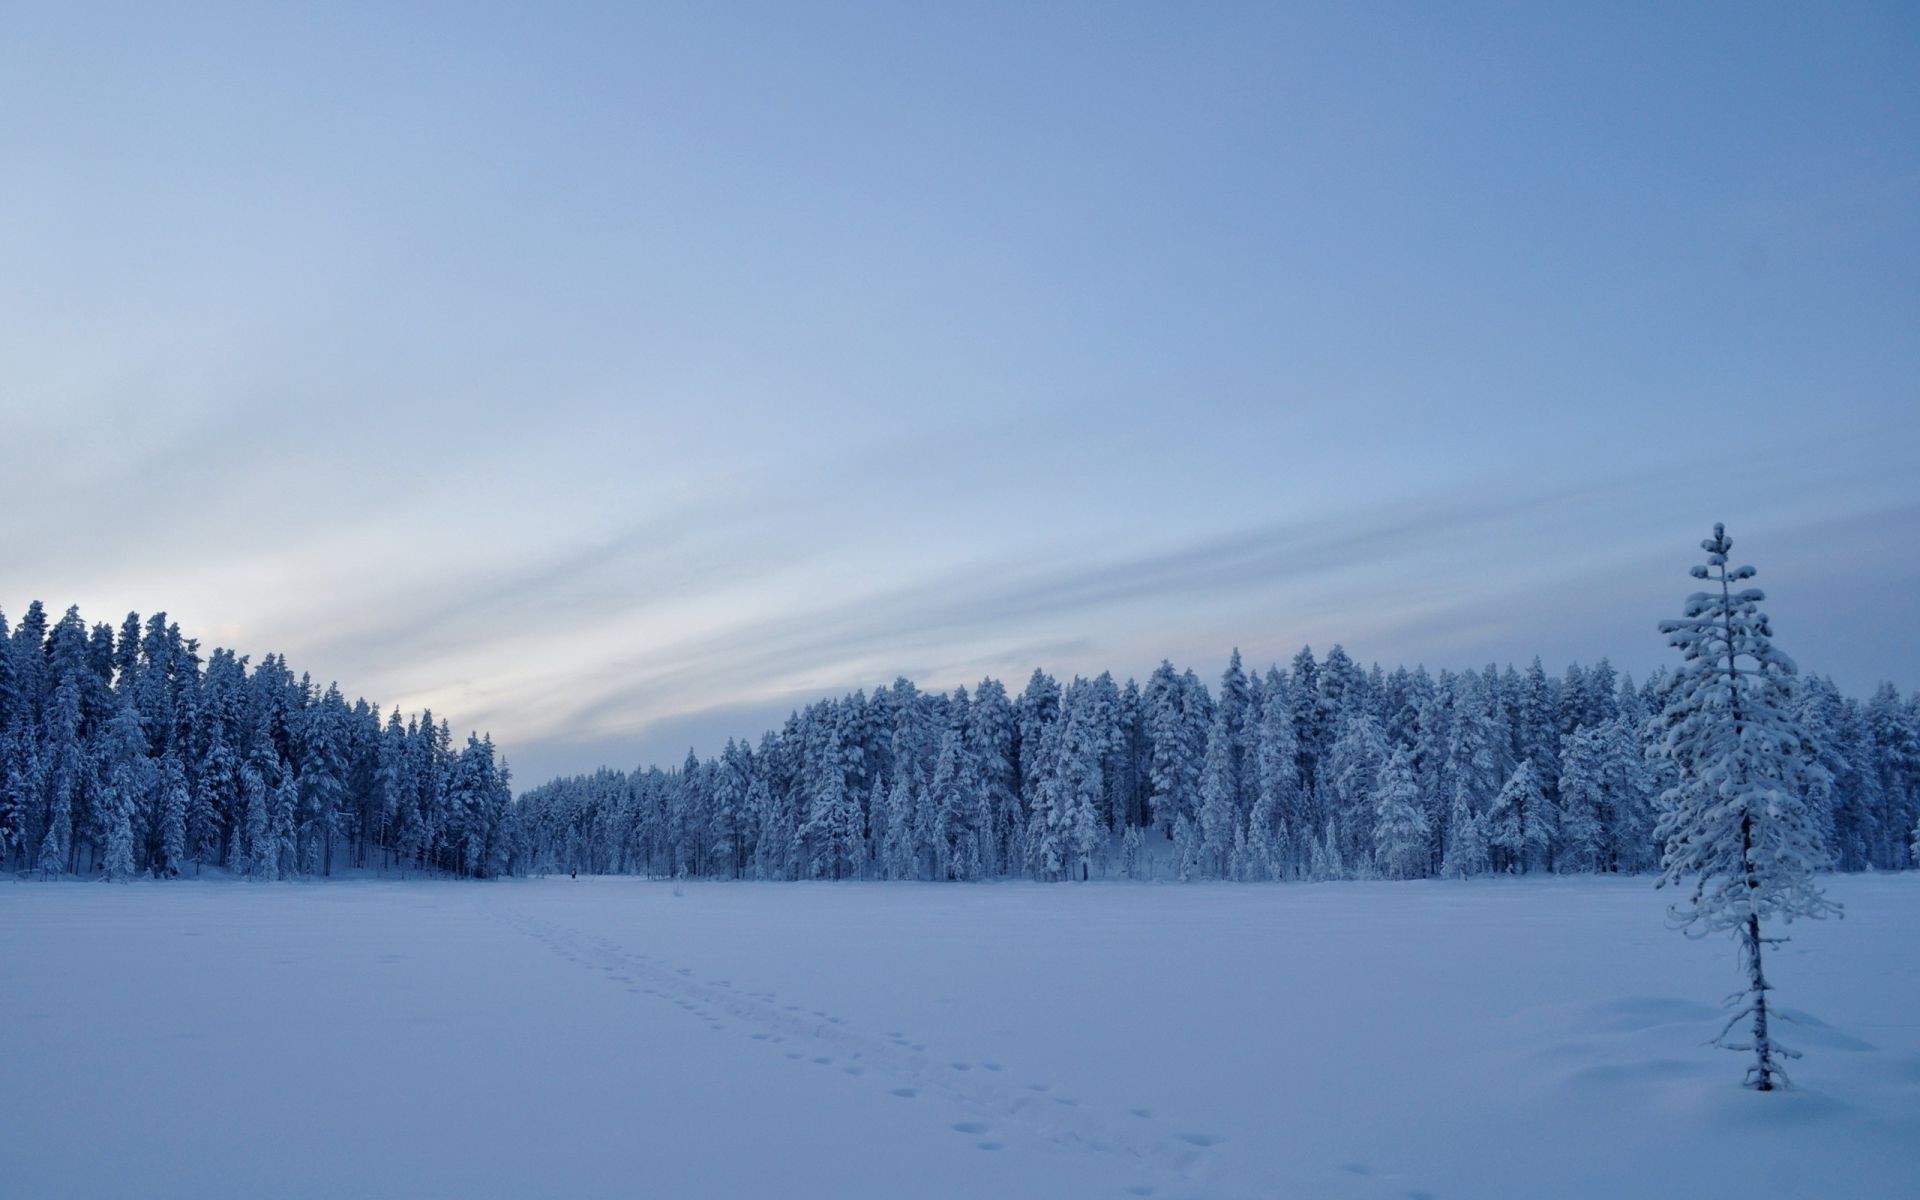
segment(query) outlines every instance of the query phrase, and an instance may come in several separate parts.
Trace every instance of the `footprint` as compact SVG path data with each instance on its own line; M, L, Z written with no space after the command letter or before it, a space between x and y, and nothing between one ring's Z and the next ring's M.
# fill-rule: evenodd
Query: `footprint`
M864 1074L864 1068L857 1066L848 1066L843 1068L844 1072L852 1076L859 1076Z
M976 1121L963 1121L952 1124L951 1129L964 1134L975 1135L986 1133L989 1127L986 1122Z
M976 1143L976 1148L985 1151L996 1151L1003 1148L1003 1143L996 1141L984 1140Z
M952 1069L958 1071L967 1071L971 1069L971 1064L963 1062L954 1062L949 1064Z
M1138 1118L1145 1119L1151 1119L1153 1114L1151 1109L1144 1108L1134 1108L1129 1110L1130 1114Z
M1026 1087L1030 1090L1043 1093L1050 1090L1050 1085L1042 1083L1029 1083Z
M793 1051L791 1052L786 1052L785 1057L791 1060L799 1060L804 1056L799 1052Z
M912 1099L916 1098L918 1094L918 1089L913 1087L898 1087L890 1090L890 1094L899 1098Z
M1002 1070L1002 1065L996 1062L984 1062L982 1065L986 1070L991 1071L998 1072Z
M1366 1164L1357 1162L1342 1163L1342 1169L1353 1174L1364 1176L1370 1174L1370 1169Z
M811 1059L814 1064L827 1065L831 1064L833 1059L829 1056L816 1056Z
M752 1039L764 1041L768 1039L769 1035L763 1032L759 1032L751 1035Z
M1077 1107L1079 1103L1076 1099L1068 1097L1054 1097L1054 1102L1061 1105L1071 1107Z
M1223 1140L1220 1136L1204 1133L1179 1133L1174 1136L1181 1141L1194 1146L1204 1148L1219 1144Z

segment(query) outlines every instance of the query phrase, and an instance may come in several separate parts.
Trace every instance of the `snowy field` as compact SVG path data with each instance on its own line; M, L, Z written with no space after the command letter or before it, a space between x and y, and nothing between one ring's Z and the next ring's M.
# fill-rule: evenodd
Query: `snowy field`
M1793 1092L1761 1096L1738 1088L1744 1059L1700 1044L1717 1030L1715 1001L1739 986L1733 942L1691 943L1662 927L1663 896L1644 878L1304 885L674 885L625 879L282 885L220 883L0 885L0 1024L8 1033L0 1111L0 1195L10 1196L1346 1197L1898 1197L1920 1185L1920 875L1835 878L1848 919L1805 927L1771 959L1779 1003L1799 1017L1782 1035L1805 1050Z

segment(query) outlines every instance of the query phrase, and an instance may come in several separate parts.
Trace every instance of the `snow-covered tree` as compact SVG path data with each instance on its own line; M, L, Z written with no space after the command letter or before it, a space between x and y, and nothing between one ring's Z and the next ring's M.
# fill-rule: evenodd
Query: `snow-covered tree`
M1320 765L1322 802L1327 816L1327 827L1335 833L1339 861L1360 870L1373 860L1376 813L1374 801L1379 775L1389 758L1390 750L1378 721L1364 713L1347 717Z
M1527 759L1520 762L1496 796L1488 812L1485 831L1494 870L1525 873L1542 865L1550 847L1553 833L1552 813L1532 760Z
M1777 1059L1797 1056L1772 1036L1762 948L1781 939L1764 937L1764 923L1839 912L1815 881L1815 871L1828 860L1806 800L1820 769L1792 715L1794 663L1774 646L1759 588L1734 588L1756 574L1752 566L1728 567L1731 543L1720 524L1703 543L1708 560L1690 571L1711 587L1688 598L1683 619L1663 621L1659 627L1686 660L1663 716L1664 752L1678 768L1678 782L1666 795L1658 833L1664 845L1662 884L1686 888L1686 899L1670 909L1677 925L1696 936L1732 931L1739 945L1748 983L1719 1039L1726 1047L1755 1054L1746 1082L1758 1090L1771 1090L1782 1077ZM1745 1042L1728 1042L1732 1029L1749 1019L1751 1034Z
M1390 879L1415 878L1426 874L1428 859L1428 824L1408 750L1396 749L1382 768L1373 788L1374 825L1373 830L1374 863L1379 874Z
M1609 748L1598 727L1582 726L1563 738L1560 752L1561 772L1558 784L1559 807L1556 815L1557 837L1554 854L1556 870L1565 873L1593 872L1602 869L1605 834L1603 820L1610 807L1608 798Z
M814 878L859 878L865 867L865 833L859 798L847 785L840 733L835 722L823 720L809 761L808 817L799 834L808 851L811 873Z
M1449 819L1449 838L1439 873L1445 878L1466 878L1485 873L1491 869L1488 846L1479 815L1469 808L1465 792L1456 792Z
M130 703L122 703L108 725L103 753L106 779L95 814L106 850L104 866L108 880L126 880L134 875L134 821L144 806L152 783L152 766L147 754L148 741L138 710Z
M1299 781L1298 753L1289 683L1277 670L1270 670L1265 678L1254 742L1255 799L1248 817L1246 862L1242 873L1246 878L1289 878L1298 872L1296 847L1299 841L1311 839L1311 819Z
M977 879L981 872L979 833L981 782L960 730L947 732L942 741L930 782L936 875L949 880Z
M1222 709L1217 709L1204 756L1201 776L1199 821L1201 830L1200 867L1204 878L1223 878L1228 876L1228 866L1237 835L1244 836L1244 828L1235 809L1236 779L1234 769L1233 735Z

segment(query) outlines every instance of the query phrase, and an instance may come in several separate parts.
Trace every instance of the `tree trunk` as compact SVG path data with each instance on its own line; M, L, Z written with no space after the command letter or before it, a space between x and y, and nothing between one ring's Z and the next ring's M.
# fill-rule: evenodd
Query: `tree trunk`
M1753 1069L1752 1086L1759 1091L1774 1090L1773 1046L1770 1039L1766 995L1768 988L1762 968L1759 915L1751 914L1743 933L1749 976L1749 992L1752 999L1753 1029L1753 1045L1756 1055L1756 1064Z

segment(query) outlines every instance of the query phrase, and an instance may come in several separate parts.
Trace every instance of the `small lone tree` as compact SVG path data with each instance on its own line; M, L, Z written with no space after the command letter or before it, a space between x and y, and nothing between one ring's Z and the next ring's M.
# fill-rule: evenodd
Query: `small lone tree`
M1821 917L1841 910L1813 881L1827 857L1806 799L1821 771L1791 714L1793 661L1773 647L1760 589L1732 587L1756 574L1751 566L1727 567L1731 543L1720 524L1702 544L1709 561L1690 573L1718 587L1688 597L1684 619L1661 622L1660 629L1687 660L1663 717L1663 752L1677 767L1677 782L1666 793L1658 832L1664 846L1662 885L1687 886L1688 900L1669 909L1675 924L1692 937L1732 931L1739 943L1748 986L1728 1000L1738 1006L1714 1043L1756 1055L1745 1082L1761 1092L1786 1081L1775 1059L1799 1057L1771 1036L1762 949L1785 939L1762 937L1763 921ZM1736 1024L1751 1018L1751 1040L1728 1041Z

